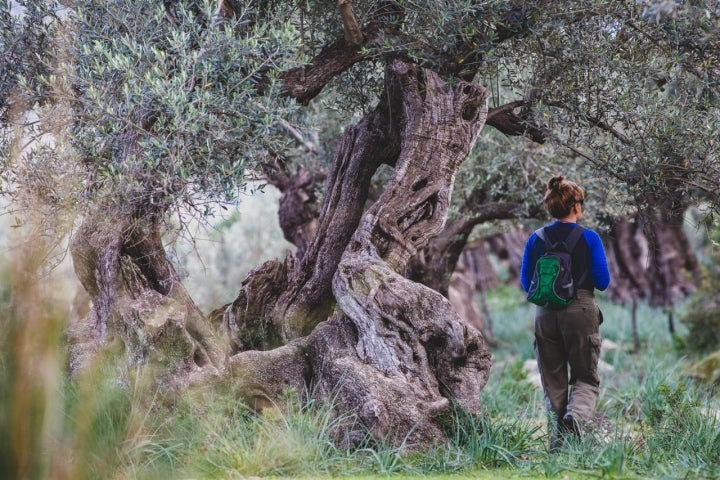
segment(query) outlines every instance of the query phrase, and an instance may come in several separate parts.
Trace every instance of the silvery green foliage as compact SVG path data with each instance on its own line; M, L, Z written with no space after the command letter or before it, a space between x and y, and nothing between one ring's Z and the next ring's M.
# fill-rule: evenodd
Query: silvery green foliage
M47 74L56 52L52 47L52 40L57 24L54 20L58 6L56 1L20 0L20 1L0 1L0 51L4 52L0 60L0 126L6 128L11 120L10 116L15 115L27 106L43 100L46 93L45 86L37 80L40 75ZM44 61L38 61L36 52L44 52Z
M314 135L327 145L320 160L327 163L338 132L372 107L383 82L382 66L388 55L402 54L430 68L454 63L480 69L474 80L492 90L491 107L525 99L530 120L546 130L548 142L543 146L498 135L487 127L459 182L460 199L479 188L489 200L523 200L528 216L547 176L561 172L585 184L596 182L608 201L603 214L628 213L626 205L654 205L662 195L680 206L703 201L718 206L719 59L720 5L711 1L673 2L654 0L623 2L600 0L523 2L524 8L513 10L514 2L455 0L353 2L359 24L380 21L399 26L378 43L362 47L366 59L335 79L303 114L305 122L313 124ZM238 22L220 29L212 24L213 5L197 1L163 2L174 6L170 16L161 2L80 1L53 15L54 1L24 0L27 11L45 11L33 25L40 32L27 38L53 38L62 48L44 48L36 42L28 46L27 65L52 66L51 73L31 69L22 76L24 92L47 92L26 97L64 101L63 108L42 111L49 102L31 102L46 124L51 117L72 132L62 157L45 145L41 158L30 163L37 172L51 164L44 155L62 159L83 158L86 172L83 194L70 196L83 202L109 190L126 204L203 206L204 201L233 199L249 168L270 154L306 162L303 149L287 150L289 138L276 121L280 115L292 123L293 108L277 92L277 76L294 65L312 59L327 44L342 37L336 1L262 2L262 15L240 3ZM4 20L2 38L7 43L17 29ZM55 166L45 178L70 169ZM400 7L401 15L388 12L388 5ZM53 52L65 53L56 62Z
M13 168L14 155L23 148L23 134L28 123L33 120L25 115L27 109L47 101L49 93L46 85L38 79L47 74L53 62L56 51L53 47L53 38L57 24L53 17L57 4L53 1L20 1L0 1L0 51L4 52L0 58L0 194L7 195L13 193L18 171ZM42 62L36 52L46 52Z
M234 200L254 167L269 158L270 152L283 152L288 138L277 119L293 122L294 106L278 94L278 73L293 66L298 36L284 14L276 10L259 22L256 12L248 8L222 26L214 21L214 2L191 1L173 2L171 10L164 9L163 2L141 1L80 1L64 8L56 7L46 19L33 26L52 38L52 49L27 48L31 60L47 67L41 72L20 73L19 85L29 92L36 84L46 89L49 101L31 107L37 120L21 133L28 139L42 139L22 153L23 160L14 166L32 164L37 173L49 179L59 172L82 172L83 188L63 192L74 206L87 205L102 198L136 211L157 207L182 206L204 215L209 202ZM42 4L46 13L51 2L27 1L26 15ZM15 184L23 183L23 175L14 177ZM51 51L59 51L57 60L51 56Z
M95 184L109 184L127 201L133 203L186 204L194 207L206 200L232 200L244 182L247 171L268 158L269 151L283 151L286 138L277 122L279 117L292 115L292 107L276 93L279 87L276 74L289 66L296 36L292 26L284 21L255 21L255 13L248 8L222 28L213 23L213 6L208 2L179 2L172 12L173 22L161 2L77 1L73 13L74 27L79 34L73 57L81 112L74 127L77 148L96 177Z
M669 203L665 208L674 209L706 201L719 208L720 148L717 133L720 129L720 5L716 2L693 2L673 3L672 14L665 12L668 2L646 2L636 4L588 0L574 3L568 10L568 2L546 3L530 27L533 41L523 37L502 46L494 52L507 88L534 102L534 118L546 126L554 144L563 147L569 156L582 159L598 175L603 176L608 190L619 187L639 206L657 207L660 199Z

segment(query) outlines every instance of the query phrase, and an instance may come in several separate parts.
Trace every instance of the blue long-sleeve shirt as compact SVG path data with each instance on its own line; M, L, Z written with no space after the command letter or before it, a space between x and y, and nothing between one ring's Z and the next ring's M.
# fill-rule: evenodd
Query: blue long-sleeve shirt
M596 288L604 291L610 283L610 276L602 240L596 232L590 229L585 229L575 248L572 253L573 275L574 281L579 282L578 288L592 291ZM520 278L523 289L527 292L533 277L535 266L540 256L545 253L547 248L544 241L534 232L526 243L522 261ZM576 224L557 221L545 227L545 235L550 243L565 241ZM584 272L588 274L583 277Z

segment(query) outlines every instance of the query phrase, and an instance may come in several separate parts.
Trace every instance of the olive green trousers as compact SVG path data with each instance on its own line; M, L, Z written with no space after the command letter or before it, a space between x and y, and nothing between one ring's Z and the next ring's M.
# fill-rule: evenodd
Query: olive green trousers
M598 397L600 382L597 371L601 342L599 326L602 321L602 315L595 301L593 293L587 290L579 290L576 300L566 308L559 310L537 308L535 320L535 352L544 391L547 410L550 415L551 449L568 430L580 435L582 426L592 418L596 401Z

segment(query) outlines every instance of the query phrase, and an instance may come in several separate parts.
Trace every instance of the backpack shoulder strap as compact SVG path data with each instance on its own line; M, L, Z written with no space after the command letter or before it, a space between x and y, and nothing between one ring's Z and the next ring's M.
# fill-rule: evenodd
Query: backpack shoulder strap
M577 244L577 243L586 229L578 225L576 225L567 238L565 244L569 252L573 253L572 252ZM588 274L588 270L584 270L578 282L578 285L582 284L585 280Z
M583 233L585 229L577 224L571 232L567 238L565 244L569 252L572 252Z
M569 251L572 251L582 235L585 229L579 225L575 225L575 226L569 235L564 243ZM545 235L545 227L541 227L534 232L543 242L548 243L547 237Z

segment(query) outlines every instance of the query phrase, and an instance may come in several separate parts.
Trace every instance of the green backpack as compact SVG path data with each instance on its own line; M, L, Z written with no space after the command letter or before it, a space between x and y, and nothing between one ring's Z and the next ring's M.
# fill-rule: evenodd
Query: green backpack
M530 302L546 308L563 308L571 304L576 297L577 287L573 280L571 255L585 228L576 225L565 241L549 244L545 235L544 228L539 229L534 233L545 242L548 250L538 259L530 286L528 291L527 298Z

